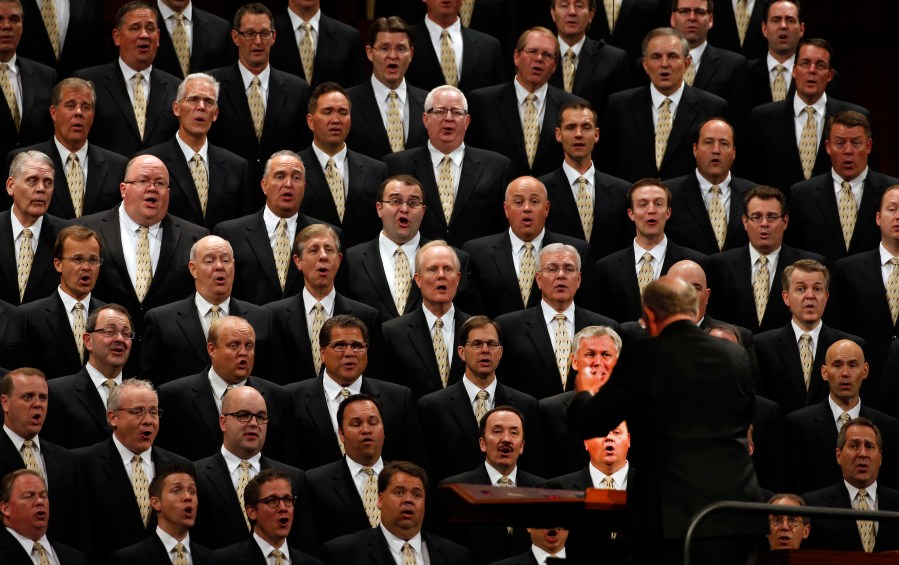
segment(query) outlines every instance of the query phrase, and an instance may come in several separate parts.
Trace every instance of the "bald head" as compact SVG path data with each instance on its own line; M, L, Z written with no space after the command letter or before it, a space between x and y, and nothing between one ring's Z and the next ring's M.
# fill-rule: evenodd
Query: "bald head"
M859 345L850 340L841 340L832 344L826 352L825 363L822 367L822 378L828 383L831 399L846 412L858 404L861 385L868 375L869 367L865 361L862 349Z
M707 286L707 281L705 273L701 266L696 262L689 260L683 260L674 264L669 270L667 275L679 278L691 285L697 291L698 306L698 310L696 319L697 323L703 319L707 308L710 291Z
M695 321L698 308L697 293L693 286L681 279L670 275L665 275L646 286L642 295L644 315L646 326L651 336L656 336L668 325L676 321L683 320Z
M532 241L544 228L550 205L548 200L546 187L538 179L528 176L523 176L511 181L506 190L504 204L504 211L512 232L523 241L528 242Z

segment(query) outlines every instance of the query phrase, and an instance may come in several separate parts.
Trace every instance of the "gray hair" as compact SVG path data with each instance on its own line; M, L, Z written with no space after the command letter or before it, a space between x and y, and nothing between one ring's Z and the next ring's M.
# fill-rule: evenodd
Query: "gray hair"
M55 166L52 160L49 156L42 152L34 150L20 152L15 156L10 166L9 176L16 179L22 174L24 169L27 164L35 161L48 166L55 172Z
M305 166L300 156L295 152L291 150L281 150L272 154L266 162L264 167L263 176L264 178L268 175L270 168L270 163L275 159L281 157L291 157L296 159L300 164L305 174Z
M446 248L451 251L457 271L461 271L461 264L458 255L453 247L448 244L445 240L432 240L419 248L414 259L414 268L416 273L420 273L420 270L422 257L425 251L433 248L440 247Z
M207 83L213 87L216 101L218 100L220 89L220 83L215 78L208 74L204 73L192 73L187 76L180 84L177 89L176 100L180 101L184 99L188 83L192 81L199 81Z
M433 99L439 92L453 92L459 94L462 100L462 108L468 112L468 104L467 99L462 91L451 85L446 84L437 87L431 90L426 97L424 105L425 112L433 108Z
M538 265L542 267L543 258L545 254L552 253L568 252L574 255L577 268L580 270L581 266L581 258L577 249L571 245L558 243L553 243L542 248L538 255Z
M575 334L573 341L573 345L572 352L576 352L579 349L581 341L585 339L607 336L612 339L616 351L620 353L623 345L622 339L616 331L610 327L606 326L587 326Z
M154 393L156 395L155 389L151 381L134 378L130 378L122 381L120 385L112 389L109 394L107 402L107 411L117 411L121 406L121 397L122 391L126 388L144 389Z
M656 37L669 36L677 37L682 47L682 55L685 57L690 54L689 44L685 37L680 32L673 28L669 27L662 27L651 30L644 38L641 45L641 53L643 58L645 58L649 42Z

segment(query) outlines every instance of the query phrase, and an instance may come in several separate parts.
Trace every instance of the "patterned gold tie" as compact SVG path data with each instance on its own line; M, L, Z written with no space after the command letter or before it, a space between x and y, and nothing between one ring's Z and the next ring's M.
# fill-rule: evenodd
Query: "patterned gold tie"
M572 93L576 69L575 61L576 57L573 49L569 48L564 57L563 64L563 80L564 90L569 93Z
M688 85L693 86L695 80L696 70L695 65L692 61L685 69L684 76L684 80Z
M485 390L479 390L476 395L475 414L476 420L479 424L484 415L488 412L487 404L490 394Z
M839 417L840 427L841 427L847 423L851 418L850 414L847 412L842 412Z
M403 560L403 565L416 565L416 560L412 546L407 542L402 546Z
M320 302L316 302L313 308L313 318L310 338L312 347L314 367L317 376L319 372L322 364L321 352L319 344L319 335L322 327L325 321L325 314L323 306Z
M404 150L404 130L402 116L399 106L398 99L398 95L395 91L391 91L388 95L387 108L387 133L392 152L398 152Z
M779 64L774 67L776 74L771 86L772 100L776 102L784 100L786 97L787 89L785 77L786 70L787 70L785 66Z
M811 336L807 333L802 333L800 337L799 344L800 359L803 373L804 382L806 390L809 389L813 363L813 358L811 344Z
M367 476L363 485L363 505L371 527L377 527L380 523L380 510L377 505L377 500L378 496L377 489L377 478L372 467L365 466L361 469Z
M641 295L648 284L654 280L654 271L652 264L653 257L650 252L645 252L641 258L641 265L637 275L639 291Z
M21 125L21 116L16 99L14 90L10 81L8 70L11 69L7 63L0 63L0 89L2 89L6 102L10 110L17 133Z
M257 141L261 140L263 130L265 114L265 107L263 103L261 91L261 82L258 75L251 80L250 87L248 94L248 101L252 119L254 130L256 134Z
M874 522L870 520L857 520L857 525L862 544L865 552L873 552L876 539L875 537ZM866 489L859 489L858 496L857 510L871 510L870 506L868 502L868 494Z
M287 230L287 222L285 218L280 218L276 227L275 242L273 250L276 268L280 285L282 292L285 288L290 260L290 247Z
M745 41L745 37L749 27L750 17L747 0L737 0L735 8L735 16L740 43L741 47Z
M38 541L33 544L32 554L36 553L38 557L38 561L39 565L51 565L48 554L43 546ZM43 0L46 2L49 0Z
M807 119L800 136L799 149L804 178L807 180L811 177L815 163L817 150L817 121L815 117L815 111L813 107L807 106L804 111L807 113Z
M284 563L283 559L284 553L277 549L273 549L270 555L275 558L274 565L283 565Z
M141 303L146 296L150 287L152 278L152 263L149 242L149 228L145 226L139 226L136 250L136 270L135 291L138 299Z
M530 93L525 97L523 129L525 149L529 167L532 167L535 159L539 138L538 115L536 104L537 97L534 93Z
M521 259L519 274L518 278L519 286L524 307L527 307L529 298L535 278L536 268L534 250L534 246L532 242L526 242L524 245L524 252Z
M761 324L765 312L769 294L769 285L770 283L768 265L768 256L760 256L758 260L759 267L753 282L753 291L758 321Z
M141 140L143 140L145 132L146 124L147 101L144 86L144 75L139 72L134 75L134 89L133 93L134 103L134 113Z
M670 109L671 99L665 98L661 105L655 132L655 160L657 169L661 169L661 165L666 151L668 138L670 134L672 126L672 117Z
M32 246L33 234L30 229L26 228L21 231L21 240L17 263L18 277L18 284L20 300L23 300L34 258L34 251Z
M839 218L847 251L848 251L856 223L857 211L857 204L852 192L850 183L847 181L842 181L838 205L839 213Z
M303 32L303 36L300 41L299 46L299 51L304 74L307 82L311 84L312 82L315 51L312 34L312 26L308 22L304 22L299 26Z
M84 304L77 302L73 308L73 322L72 326L75 342L79 353L79 357L82 363L84 362L84 349L83 334L85 333L86 321Z
M725 242L727 229L726 214L721 197L721 189L720 185L712 185L710 203L708 211L711 223L719 250L722 250Z
M615 483L614 478L610 476L607 476L602 479L601 484L601 488L606 489L615 490Z
M339 392L342 398L341 402L346 399L350 397L351 393L349 389L343 386ZM342 456L346 455L344 443L339 434L337 436L338 445Z
M394 268L395 305L399 315L403 315L407 302L411 286L412 277L410 271L410 266L406 255L402 247L398 247L394 254L395 263Z
M562 387L562 391L566 390L569 366L569 360L571 352L571 340L569 331L565 322L567 318L564 313L558 313L553 317L557 322L554 339L554 345L556 361L560 376Z
M118 385L118 383L113 379L106 379L102 384L106 389L107 387L108 392L107 394L112 392Z
M449 361L447 349L443 333L444 323L439 317L435 322L432 332L432 340L441 381L443 389L447 387L449 372Z
M462 25L469 28L475 4L475 0L464 0L460 9L460 17Z
M452 41L448 30L444 29L441 33L441 47L440 64L443 75L447 84L453 86L458 86L458 72L456 62L455 52L453 48Z
M186 547L180 542L175 545L173 550L176 554L175 559L172 561L172 565L189 565L189 561L187 557Z
M444 217L448 225L452 216L454 202L454 180L452 170L452 159L447 155L445 155L438 166L438 190Z
M214 321L221 318L223 314L222 308L218 305L212 305L209 310L210 314L210 321Z
M184 22L186 18L181 12L175 12L172 17L175 19L175 23L172 35L172 39L179 65L185 78L190 74L190 48L188 36Z
M35 451L34 441L30 440L26 440L23 444L21 451L21 456L26 468L36 473L43 478L45 477L37 460L37 455Z
M892 266L887 282L887 296L893 324L895 325L899 316L899 258L893 257L888 261Z
M591 196L587 188L587 178L580 176L576 179L577 187L577 207L585 236L585 241L590 241L593 227L593 204Z
M60 41L55 0L42 0L40 10L42 19L48 34L56 59L58 60L60 55Z
M603 2L607 20L610 32L614 31L617 20L618 14L617 4L616 0L605 0Z
M205 218L208 204L208 191L209 187L208 178L208 174L201 155L195 154L191 159L189 164L192 178L194 182L200 203L202 213Z
M140 455L135 454L131 460L132 477L131 478L133 491L140 511L141 517L144 527L147 526L150 514L150 505L148 489L149 482L142 465Z
M251 528L246 512L245 497L244 498L245 489L250 480L250 469L251 465L248 460L242 460L239 465L239 473L236 492L241 511L247 525L248 529Z
M83 171L80 165L78 156L74 153L70 153L67 159L65 173L66 180L73 205L76 217L81 217L83 214L84 188L84 178Z
M340 221L343 222L345 213L346 201L344 186L344 180L333 159L329 158L326 164L325 171L325 175Z

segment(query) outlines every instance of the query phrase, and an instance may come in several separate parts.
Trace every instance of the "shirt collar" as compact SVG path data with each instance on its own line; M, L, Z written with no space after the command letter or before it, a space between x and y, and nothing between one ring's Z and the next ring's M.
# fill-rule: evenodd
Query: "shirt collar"
M762 254L756 250L750 242L749 246L750 261L751 259L750 265L754 266ZM772 262L776 262L780 251L782 247L778 247L778 248L765 256L768 258L769 269Z
M11 528L6 525L6 530L14 537L18 540L21 545L29 557L32 554L35 542L35 540L32 540L23 536ZM53 551L52 546L48 539L46 533L36 542L41 544L46 551L55 555Z
M481 389L466 377L468 376L463 376L461 380L468 396L470 404L475 404L477 394ZM488 401L495 401L495 396L498 380L494 377L493 381L488 386L483 389L489 394Z
M304 306L304 312L307 314L311 314L316 303L319 302L322 304L326 318L330 317L333 311L334 303L336 299L336 289L332 288L330 292L325 297L320 300L316 300L308 291L305 287L303 288L302 295Z
M661 264L664 260L665 254L667 247L667 236L664 236L662 240L650 250L645 250L637 244L635 239L633 244L634 256L634 261L635 265L641 263L644 253L650 253L655 261Z
M130 233L137 232L142 225L134 221L126 212L123 205L119 205L119 214L121 225ZM149 237L155 238L161 227L161 222L148 226L149 232Z
M835 403L831 394L828 394L828 404L833 416L833 423L837 423L844 410ZM860 417L861 402L859 397L857 397L855 405L845 412L849 414L851 420Z
M573 45L568 45L561 37L557 37L557 40L560 47L560 51L561 57L560 61L563 61L567 51L571 50L575 53L575 57L579 56L581 50L582 50L586 40L586 33L580 40Z
M392 90L382 83L373 75L371 77L371 82L375 99L378 103L379 107L381 107L381 103L385 103L391 91L396 91L398 99L397 101L400 108L404 108L407 92L407 84L404 78L403 79L397 88Z
M432 166L436 169L440 164L445 155L444 153L435 148L429 139L427 145L431 158ZM455 166L460 167L463 159L465 146L463 141L458 147L448 154L448 155Z
M175 14L177 13L160 0L156 3L161 15L163 20L167 20ZM192 21L192 2L189 2L185 8L181 13L189 23Z
M133 69L124 62L124 60L119 57L118 61L122 73L126 82L130 82L134 76L139 71L142 75L144 80L149 83L152 70L152 65L140 71Z
M881 266L886 265L894 256L886 249L881 241L878 248L879 248L880 256Z
M87 139L82 146L77 150L73 152L66 148L54 134L53 140L60 156L64 169L70 153L74 153L77 157L80 165L84 167L87 160L87 153L88 143Z
M523 106L526 98L531 93L521 84L516 76L513 82L518 103L519 106ZM537 89L532 93L537 96L536 105L539 110L545 99L548 89L548 82Z
M80 303L83 305L85 314L85 322L88 315L88 311L91 295L90 293L83 299L79 301L62 290L61 286L57 288L57 292L63 304L65 310L68 314L72 312L76 304Z
M795 56L782 63L778 61L768 52L766 56L766 61L768 73L772 73L777 65L782 65L786 68L785 75L785 81L790 82L792 79L792 70L795 63Z
M378 236L379 245L383 253L391 257L396 251L401 246L408 259L414 259L416 253L419 247L421 238L420 232L417 232L409 241L404 244L400 245L389 239L382 230Z
M199 292L195 292L195 304L200 317L205 317L209 312L213 305L213 303L207 301ZM222 316L228 316L229 314L230 299L228 297L218 305L222 311Z
M559 313L542 299L540 303L544 319L547 325L554 322L555 315ZM562 313L566 316L566 320L571 323L574 324L575 306L574 300Z
M323 385L326 398L329 401L336 399L340 394L343 387L349 389L351 395L357 394L361 394L362 379L361 375L354 381L345 387L341 385L328 374L327 369L325 369L323 375Z
M875 481L865 489L871 504L870 503L871 511L875 509L876 502L877 498L876 494L877 490L877 482ZM844 479L844 483L849 493L850 502L854 501L860 489L852 485Z
M271 65L267 65L264 70L257 75L253 73L242 64L243 63L238 62L238 67L243 83L245 91L249 89L252 79L258 75L260 82L260 88L267 89L271 72Z
M848 182L849 182L852 189L859 188L863 186L867 176L869 169L866 165L864 170L856 177ZM832 168L831 171L831 176L837 187L841 187L841 183L846 180L841 176Z
M227 390L230 385L219 376L213 367L210 366L208 373L208 378L214 394L216 398L220 400ZM243 386L247 383L245 378L244 380L232 386Z
M425 15L424 20L423 20L431 36L435 36L439 39L442 31L444 29L448 30L451 34L457 33L461 33L461 20L458 16L454 22L445 28L442 27Z
M143 464L152 466L152 460L151 456L152 448L149 449L139 454L134 453L125 446L113 432L111 437L123 463L127 466L131 464L131 461L134 455L140 455Z
M587 186L594 186L595 176L595 167L591 159L591 166L583 175L570 166L567 162L563 161L562 169L568 181L569 186L573 186L577 179L582 176L587 180Z
M594 466L592 463L588 464L589 473L591 478L592 484L597 485L601 485L603 479L609 476L614 480L614 484L618 486L620 490L627 485L627 475L629 471L629 461L626 460L623 467L611 475L607 475L602 471Z
M416 562L422 561L422 541L421 532L416 533L412 538L405 540L394 535L381 524L380 528L390 549L392 555L401 555L404 544L409 543L417 555Z
M291 9L288 7L287 13L292 25L292 30L299 30L302 23L306 22L310 24L313 29L317 32L320 30L320 21L322 13L320 9L308 20L304 20Z
M344 143L342 149L332 156L323 151L313 142L310 146L313 152L320 164L323 172L325 170L328 160L333 159L338 170L338 171L342 171L343 166L346 159L348 149L346 144Z
M180 131L176 133L175 138L187 162L189 163L195 154L199 154L208 167L209 162L208 155L208 146L209 148L208 139L204 138L204 142L199 151L196 151L185 143L181 137Z
M696 48L690 49L690 54L693 66L697 67L708 45L707 40L700 45Z
M268 234L272 234L276 232L278 222L283 218L277 216L266 204L263 209L263 220ZM285 219L287 224L288 230L293 226L296 226L299 211L297 213Z
M538 565L543 565L547 562L547 558L552 555L533 544L532 543L531 550ZM563 559L567 558L566 553L566 549L562 547L559 552L551 557Z
M518 237L512 230L510 226L509 233L513 253L517 255L526 242ZM534 245L535 262L537 258L536 255L541 248L543 239L545 235L545 228L530 242Z
M454 305L451 305L449 310L442 316L440 318L443 322L445 328L452 327L455 313ZM426 319L427 326L429 334L438 318L423 305L422 306L422 310ZM452 344L446 344L449 346Z
M280 550L285 553L289 553L289 549L284 539L278 547L275 547L262 538L254 531L253 538L259 547L265 557L265 563L270 563L268 558L272 551L276 549Z
M796 324L795 320L791 319L790 323L793 330L796 342L798 342L803 333L808 333L811 337L813 344L817 344L820 333L823 325L821 321L819 320L816 326L811 331L806 331L801 328Z
M826 93L822 93L821 97L814 103L810 105L805 103L799 96L798 94L794 94L793 99L794 117L802 117L805 113L805 108L809 106L813 107L817 116L825 116L827 97Z
M345 459L347 465L351 476L354 477L365 467L363 465L353 460L347 455ZM379 457L377 461L371 467L376 475L379 475L384 466L383 458Z
M703 176L697 167L695 174L702 193L706 193L710 191L713 184ZM729 186L732 180L731 172L728 172L727 177L722 182L718 184L722 191L722 197L724 192Z
M658 109L666 98L670 99L673 106L677 107L685 89L685 81L682 81L678 89L670 95L664 95L651 83L649 85L653 107ZM668 109L675 110L670 105Z
M26 440L13 431L7 426L4 423L3 429L6 434L15 446L17 452L20 452L24 443ZM38 436L36 435L31 441L33 442L40 452L40 445Z
M13 54L12 58L8 61L5 63L8 65L10 72L11 70L14 74L18 74L18 70L16 65L17 59L17 55Z
M189 531L183 540L178 540L157 526L156 533L166 550L166 553L170 556L175 550L175 546L180 543L183 545L186 554L190 555L190 544Z
M87 364L85 365L88 375L92 382L95 389L99 389L107 379L105 375L102 374L91 364L89 359ZM114 379L116 383L120 385L122 381L122 374L121 370Z
M225 461L229 475L232 475L240 465L243 460L241 458L227 450L223 444L220 451ZM257 471L261 470L261 453L256 453L256 454L246 459L250 463L251 467Z
M13 237L14 239L18 238L25 226L22 225L16 216L12 211L10 215L13 232ZM28 228L32 233L32 237L35 241L39 240L41 228L42 227L43 215L42 215L30 226Z
M485 464L486 471L490 480L490 484L495 486L498 480L502 478L503 476L507 476L512 482L514 486L518 486L517 481L517 464L508 475L504 475L494 468L485 460L484 466Z

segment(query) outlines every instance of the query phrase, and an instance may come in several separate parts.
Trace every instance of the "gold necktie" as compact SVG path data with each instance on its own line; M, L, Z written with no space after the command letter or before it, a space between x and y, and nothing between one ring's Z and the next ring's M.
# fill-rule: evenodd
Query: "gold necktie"
M668 138L670 134L672 126L672 117L670 109L671 99L666 97L661 105L655 132L655 158L657 169L661 169L661 165L666 151Z
M807 333L802 333L800 337L799 344L800 359L803 373L804 382L806 390L809 389L813 363L813 358L811 346L811 336Z
M767 264L768 260L768 256L760 256L758 260L759 267L753 282L753 291L758 321L761 324L765 312L769 294L769 272Z
M313 43L312 30L311 24L304 22L300 25L300 29L304 32L299 44L299 51L304 74L306 81L310 84L312 83L314 59L315 53L315 48Z
M522 300L526 309L535 278L536 266L534 252L534 246L532 242L526 242L524 245L524 252L521 259L518 279Z
M515 486L511 479L506 475L500 477L497 481L497 486L503 487L507 488ZM507 534L511 536L514 532L514 527L507 527Z
M618 8L616 0L604 0L603 3L610 32L613 32L617 21L618 13Z
M250 528L250 524L246 513L244 492L245 494L245 489L250 480L250 462L246 460L242 460L239 465L239 476L236 491L242 514L245 519L248 528Z
M839 213L839 218L847 251L848 251L856 223L857 211L857 204L851 190L851 184L847 181L842 181L838 205Z
M39 560L39 565L51 565L48 554L43 546L38 541L33 544L32 554L37 553ZM46 2L49 0L43 0Z
M35 446L33 440L26 440L23 444L21 451L22 458L26 468L38 474L43 478L45 477L37 460L37 456L35 452Z
M475 0L464 0L460 9L460 17L462 25L469 28L472 16L475 3Z
M172 35L172 39L178 61L184 77L187 77L190 73L190 48L188 36L184 22L186 18L181 12L175 12L172 17L175 19L175 23Z
M32 267L34 256L34 251L32 247L33 235L31 229L25 228L22 232L17 264L18 270L18 284L20 297L20 301L24 299L24 295Z
M868 520L857 520L857 525L863 548L865 552L873 552L875 541L874 521ZM866 489L859 489L858 496L857 510L871 510L868 501L868 494Z
M807 120L801 132L799 146L799 150L804 179L808 180L812 175L813 169L815 164L817 149L817 121L815 117L815 111L813 107L807 106L804 111L807 113Z
M257 140L260 141L262 137L265 114L265 107L263 103L261 91L261 82L258 75L251 80L250 87L248 94L248 101L253 125Z
M367 475L363 487L363 500L364 508L368 518L371 527L377 527L380 523L380 510L377 505L377 500L378 496L377 489L377 478L372 467L366 466L361 470Z
M443 75L447 84L453 86L458 86L458 73L455 54L449 31L445 29L441 32L441 47L440 64Z
M708 211L711 223L719 250L723 250L724 243L725 243L727 226L725 209L721 197L721 189L720 185L712 185L710 203Z
M561 379L562 391L566 389L567 383L571 345L570 334L566 324L566 317L564 313L558 313L553 317L557 322L554 339L554 345L556 361Z
M144 79L143 73L139 72L134 75L134 88L133 92L134 104L134 113L141 140L144 140L146 121L147 101L143 83Z
M775 101L781 101L786 98L787 88L785 79L786 67L779 64L774 67L776 74L771 86L772 100Z
M135 291L138 299L141 303L146 296L152 280L152 263L149 242L149 228L145 226L139 226L136 250L136 272Z
M747 0L737 0L735 8L735 16L740 45L742 46L745 40L745 37L749 27L750 19L750 15L748 9L748 4Z
M590 241L593 227L593 201L587 189L587 178L580 176L576 179L577 187L577 207L585 236L585 241Z
M55 56L58 61L61 47L60 41L55 0L42 0L40 10L42 19L46 29Z
M691 61L689 65L685 69L684 76L684 80L687 85L693 86L695 80L695 76L696 72L695 64Z
M392 152L398 152L404 150L404 130L402 116L398 102L398 94L393 90L388 94L387 109L387 133Z
M72 326L75 342L79 353L79 357L82 363L84 362L84 349L83 334L85 333L86 321L84 304L78 301L73 308L73 322Z
M892 266L887 282L887 296L893 324L895 325L899 316L899 258L893 257L888 261Z
M108 389L108 393L111 393L118 385L118 383L113 379L105 379L103 383L101 385Z
M394 254L395 263L394 268L394 277L395 305L399 315L403 315L406 305L411 286L411 279L410 266L406 255L402 247L398 247Z
M523 129L525 147L529 168L533 166L539 140L538 114L536 106L537 97L534 93L530 93L525 97Z
M325 175L340 221L343 222L346 203L344 189L344 180L337 168L333 159L329 158L326 164L325 171Z
M654 271L652 264L653 257L650 252L645 252L641 258L641 265L637 275L639 291L641 295L648 284L654 280Z
M615 482L612 476L607 476L602 479L601 484L601 488L613 490L615 489Z
M288 238L286 218L280 218L276 227L275 242L273 251L278 278L282 292L284 291L288 274L290 259L290 244ZM313 349L317 346L313 343Z
M284 553L279 550L275 549L270 553L270 556L273 556L275 559L275 564L273 565L283 565L283 561Z
M847 412L842 412L839 417L840 427L841 427L847 423L851 418L850 414Z
M174 550L176 554L175 558L172 563L172 565L189 565L189 561L187 557L187 553L184 545L180 542L175 545Z
M350 397L351 393L349 389L343 386L339 392L342 398L341 402L346 399ZM337 436L338 445L342 456L346 455L344 442L342 440L339 434Z
M0 63L0 88L2 90L14 122L17 133L21 125L21 116L16 99L14 90L11 84L8 71L10 68L7 63Z
M222 308L218 305L212 305L210 308L210 322L214 321L222 317L223 313Z
M564 90L569 93L572 93L576 69L575 60L575 54L573 49L569 48L565 55L563 62L563 80Z
M444 324L442 320L438 318L435 322L432 332L432 341L438 366L439 374L443 388L446 388L449 374L449 361L447 349L443 333Z
M313 318L310 338L312 347L314 367L316 375L318 375L322 365L321 350L319 344L319 335L322 327L325 321L325 314L323 306L320 302L316 302L313 308Z
M488 411L487 405L487 401L490 395L486 390L479 390L476 395L475 416L478 423L480 423L481 420Z
M76 217L81 217L83 213L84 187L84 178L83 171L80 165L78 156L74 153L70 153L67 159L66 165L65 174Z
M441 205L446 223L449 224L452 215L454 202L454 181L450 157L445 154L438 167L438 189Z
M195 154L190 161L190 171L199 199L203 216L206 217L208 202L208 191L209 187L208 178L208 174L201 155Z
M144 527L147 526L150 514L150 504L148 490L149 482L142 465L140 455L135 454L132 458L132 476L131 478L133 491L140 511L141 517Z
M416 565L416 560L412 546L407 542L402 546L403 560L403 565Z

